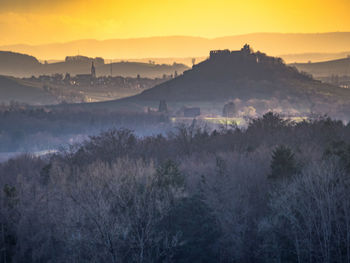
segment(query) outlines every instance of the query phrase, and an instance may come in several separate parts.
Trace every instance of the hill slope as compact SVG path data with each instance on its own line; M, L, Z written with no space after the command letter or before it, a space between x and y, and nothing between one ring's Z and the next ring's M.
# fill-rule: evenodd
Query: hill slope
M4 51L0 51L0 74L5 75L17 76L20 75L29 75L34 72L38 70L42 65L35 57L23 54L11 52Z
M331 53L327 52L321 53L316 53L312 52L308 53L286 54L283 54L279 55L285 62L290 64L295 63L323 62L325 61L336 60L344 58L350 55L350 51L345 51L347 52L341 52Z
M46 92L40 88L27 85L19 80L10 77L0 76L0 103L8 103L14 101L28 104L39 105L58 103L54 96Z
M345 75L350 76L350 57L340 59L322 62L312 63L295 63L290 65L294 66L300 70L308 73L313 75L315 77L324 77L333 75L337 75L341 76Z
M187 71L181 76L150 89L133 98L139 100L156 100L179 101L207 101L216 100L220 101L238 98L243 99L259 98L264 99L268 99L274 97L281 99L289 97L294 98L305 95L309 92L342 92L342 90L326 85L314 80L308 76L300 73L295 68L286 66L281 59L267 56L261 52L253 53L247 48L240 51L222 51L212 52L209 59L195 66L191 70Z

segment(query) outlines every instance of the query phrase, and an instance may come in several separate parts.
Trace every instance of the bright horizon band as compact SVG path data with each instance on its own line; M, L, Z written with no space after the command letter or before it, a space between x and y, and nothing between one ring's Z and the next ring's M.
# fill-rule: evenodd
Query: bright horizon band
M225 0L217 1L203 0L199 1L189 0L170 1L166 0L121 0L117 1L107 0L75 0L71 1L63 0L48 1L44 0L2 0L0 6L0 45L25 44L42 44L56 42L65 42L80 39L95 39L128 38L177 35L198 36L213 38L222 36L261 32L299 33L322 32L350 31L350 21L349 16L350 2L346 0L312 0L306 1L298 0L290 1L269 0L265 1L253 0L248 3L243 1L231 1Z

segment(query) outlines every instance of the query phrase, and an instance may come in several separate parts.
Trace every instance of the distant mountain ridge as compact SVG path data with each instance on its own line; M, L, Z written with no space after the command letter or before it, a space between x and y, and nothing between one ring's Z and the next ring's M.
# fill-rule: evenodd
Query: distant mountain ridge
M313 52L309 53L289 54L282 54L278 56L282 58L283 58L285 62L290 63L307 63L311 62L312 63L321 62L340 59L345 58L350 55L350 51L344 51L346 52L326 53L315 53Z
M98 57L96 58L91 58L83 56L67 56L65 61L47 64L40 63L35 57L18 53L4 51L0 51L0 74L5 75L19 77L27 77L43 75L60 74L70 73L71 75L84 74L90 73L92 62L95 62L96 72L97 76L105 76L110 75L112 70L113 76L134 77L139 76L151 78L161 77L164 75L172 75L176 72L181 73L189 68L184 64L160 65L154 63L128 62L117 62L110 64L105 64L104 59Z
M62 59L66 56L80 54L84 54L91 57L100 57L126 59L154 57L197 57L206 56L210 50L221 49L229 49L233 50L238 49L246 43L250 43L254 47L259 50L263 50L269 54L276 56L283 54L312 53L330 53L348 51L350 46L350 32L335 32L331 33L289 34L275 33L257 33L241 35L221 37L212 39L199 37L181 36L157 37L125 39L119 39L97 40L89 39L73 41L65 43L54 43L42 45L12 45L0 46L0 50L5 50L31 54L41 59Z

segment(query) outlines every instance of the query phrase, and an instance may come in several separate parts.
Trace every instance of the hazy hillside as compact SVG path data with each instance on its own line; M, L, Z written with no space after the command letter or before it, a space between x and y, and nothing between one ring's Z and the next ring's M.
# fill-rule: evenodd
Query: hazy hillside
M157 57L163 58L170 57L197 57L206 56L210 50L217 49L239 49L244 43L249 43L258 50L263 50L271 55L306 53L331 53L348 51L350 44L350 33L346 32L338 32L334 33L291 34L271 33L259 33L224 37L211 39L198 37L181 36L165 37L157 37L126 39L111 39L102 41L89 39L85 40L79 40L66 43L55 43L35 46L29 45L16 45L0 46L0 50L7 50L30 54L42 59L63 59L68 55L76 55L78 51L83 54L93 57L101 56L99 57L126 59L138 58Z
M0 51L0 74L5 75L11 75L15 76L20 75L27 75L34 71L35 71L40 68L41 64L40 63L35 57L23 54L11 52Z
M278 55L287 63L294 63L298 62L299 63L320 62L331 60L341 59L346 57L350 55L350 51L346 52L330 53L308 53L290 54L286 54Z
M322 62L314 63L295 63L291 65L294 66L300 70L303 71L307 72L311 74L315 77L322 77L334 75L344 76L345 75L350 76L350 55L349 57L341 59Z
M34 104L39 105L57 103L57 102L54 96L46 92L42 89L37 87L30 86L25 84L20 81L10 77L0 76L0 103L8 103L14 101L29 104Z
M34 57L22 54L2 51L0 54L0 74L18 77L25 77L56 74L56 73L63 74L69 73L72 75L90 73L92 61L95 64L97 76L106 75L110 75L111 69L111 64L106 64L102 58L90 58L82 56L77 56L69 57L64 61L52 63L41 63ZM161 65L153 63L129 62L117 62L112 64L112 70L113 76L135 77L139 74L143 77L154 78L163 76L163 74L170 75L176 72L180 73L189 68L182 64L175 64L169 65L163 64Z

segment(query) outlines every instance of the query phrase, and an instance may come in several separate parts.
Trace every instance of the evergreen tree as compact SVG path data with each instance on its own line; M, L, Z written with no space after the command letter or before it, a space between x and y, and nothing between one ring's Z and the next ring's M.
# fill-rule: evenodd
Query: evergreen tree
M269 176L270 180L271 179L277 180L276 179L288 178L290 177L297 172L297 165L294 154L290 148L286 146L282 145L280 146L279 146L273 151L272 155L272 159L270 167L271 167L271 172Z

